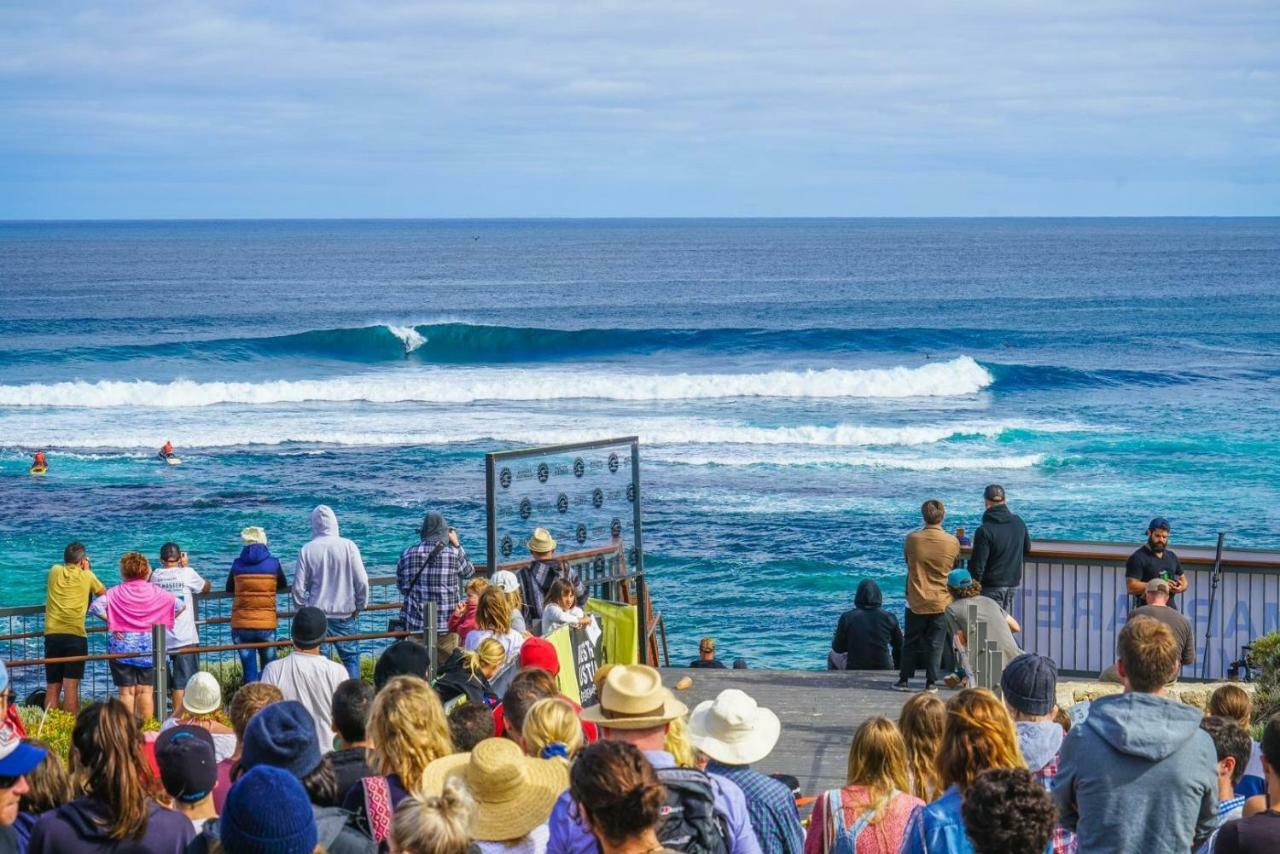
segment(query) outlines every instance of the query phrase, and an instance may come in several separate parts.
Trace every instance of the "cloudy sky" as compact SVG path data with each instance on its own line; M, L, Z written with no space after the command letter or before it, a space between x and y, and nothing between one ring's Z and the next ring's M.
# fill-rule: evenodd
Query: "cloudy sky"
M1275 0L1061 2L756 2L752 0L370 2L80 2L0 0L0 218L936 215L1280 215L1280 3Z

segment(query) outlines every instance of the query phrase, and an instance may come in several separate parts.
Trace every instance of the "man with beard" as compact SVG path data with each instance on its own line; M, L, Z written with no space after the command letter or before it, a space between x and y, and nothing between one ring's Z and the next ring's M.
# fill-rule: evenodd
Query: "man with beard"
M1161 577L1169 582L1169 597L1168 606L1176 609L1177 605L1174 596L1186 590L1188 585L1177 555L1167 548L1170 526L1166 519L1158 517L1151 520L1147 533L1147 543L1131 554L1126 563L1127 592L1134 596L1134 609L1146 603L1144 597L1147 590L1147 582Z

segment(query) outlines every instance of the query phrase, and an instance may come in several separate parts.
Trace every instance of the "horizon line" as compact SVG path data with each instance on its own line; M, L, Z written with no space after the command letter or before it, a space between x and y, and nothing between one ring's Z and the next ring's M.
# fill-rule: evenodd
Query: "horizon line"
M115 218L93 217L57 218L0 218L0 225L89 223L234 223L265 222L582 222L679 221L694 222L717 221L920 221L1078 220L1263 220L1280 219L1278 214L1166 214L1158 215L1136 214L1081 215L1077 214L1045 215L802 215L754 216L719 215L695 216L655 216L647 215L625 216L483 216L467 217L395 216L271 217L127 217Z

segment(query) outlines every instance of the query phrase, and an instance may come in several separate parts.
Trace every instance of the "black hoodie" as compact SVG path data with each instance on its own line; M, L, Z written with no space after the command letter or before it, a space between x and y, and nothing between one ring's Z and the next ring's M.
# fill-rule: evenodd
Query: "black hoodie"
M899 665L903 637L896 616L882 609L883 595L875 580L865 579L860 582L855 595L855 607L840 616L832 641L833 652L848 654L846 668L850 670L883 670L896 669Z
M1024 557L1030 552L1030 539L1026 525L1020 517L1012 513L1004 503L994 505L985 511L981 524L974 535L972 554L968 567L973 578L985 587L1018 587L1022 582Z
M141 841L110 839L111 817L110 809L100 802L87 798L80 798L43 814L34 827L27 849L30 854L60 854L64 852L112 852L129 844L139 844L155 854L181 854L196 835L191 821L178 812L150 803L146 827Z

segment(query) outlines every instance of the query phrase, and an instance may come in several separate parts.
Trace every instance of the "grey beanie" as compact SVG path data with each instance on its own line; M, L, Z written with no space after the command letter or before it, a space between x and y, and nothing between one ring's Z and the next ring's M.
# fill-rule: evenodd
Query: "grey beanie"
M1015 710L1032 715L1047 715L1056 703L1057 668L1053 660L1033 653L1025 653L1013 659L1005 668L1001 678L1001 686L1005 699Z

